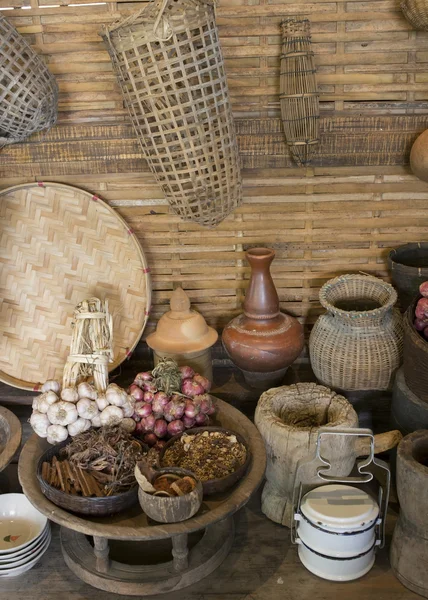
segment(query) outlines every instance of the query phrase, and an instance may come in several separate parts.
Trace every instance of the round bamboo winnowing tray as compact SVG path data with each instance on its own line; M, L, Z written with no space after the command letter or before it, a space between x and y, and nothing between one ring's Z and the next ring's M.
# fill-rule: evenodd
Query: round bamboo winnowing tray
M69 352L74 309L80 301L93 296L109 302L109 310L113 317L114 361L108 369L113 370L126 358L136 345L144 329L150 308L151 292L148 266L140 244L123 219L98 197L74 187L53 183L32 183L9 188L0 192L1 271L0 278L0 380L16 387L35 390L49 378L62 379L62 371Z

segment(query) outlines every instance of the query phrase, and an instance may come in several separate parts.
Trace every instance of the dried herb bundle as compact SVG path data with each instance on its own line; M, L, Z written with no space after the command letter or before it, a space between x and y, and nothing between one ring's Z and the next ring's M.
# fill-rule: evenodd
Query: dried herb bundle
M95 388L102 393L106 390L108 383L108 365L113 359L113 331L112 318L108 310L108 301L103 302L97 298L90 298L78 304L74 313L75 322L71 341L70 354L64 367L63 388L74 387L77 383L93 376Z
M135 484L134 470L136 463L143 458L145 452L141 444L120 426L91 429L78 435L66 446L61 450L61 456L69 459L70 464L90 473L98 482L102 484L107 495L114 494L125 491Z
M153 370L152 372L153 382L157 390L161 390L168 394L180 391L182 376L177 364L173 359L163 358Z

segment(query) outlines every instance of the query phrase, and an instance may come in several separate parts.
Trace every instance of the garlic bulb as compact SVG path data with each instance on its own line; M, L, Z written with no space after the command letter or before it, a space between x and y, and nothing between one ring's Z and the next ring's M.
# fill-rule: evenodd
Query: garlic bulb
M117 406L109 406L103 410L100 415L100 420L102 425L113 425L117 424L121 422L123 418L123 411Z
M47 435L47 430L50 425L50 422L46 414L43 414L35 410L30 417L30 424L35 432L39 437L46 438L48 434Z
M131 433L135 430L136 426L136 422L131 418L126 418L121 421L120 426L128 432Z
M92 426L92 422L88 420L84 420L86 421L84 430L82 431L85 431L91 428Z
M105 395L107 400L109 404L114 405L119 407L123 405L127 400L127 395L125 391L121 388L115 384L110 384L107 388Z
M48 443L52 444L56 444L61 442L67 439L69 434L67 428L60 425L50 425L47 429L47 439Z
M75 388L67 387L69 388L64 388L61 392L61 399L67 402L70 402L75 403L78 401L79 397L77 390Z
M55 403L59 400L58 396L52 391L48 391L50 392L46 392L38 397L38 411L42 413L46 414L50 406Z
M105 396L105 394L98 394L98 396L95 401L98 407L99 411L102 411L109 406L109 403Z
M38 411L38 408L39 396L37 396L33 398L32 404L32 408L34 411Z
M97 427L95 428L101 427L102 423L101 425L100 413L99 413L93 417L91 421L93 427Z
M41 389L42 392L45 392L52 391L57 394L60 392L61 386L59 382L55 380L47 380L43 385Z
M87 382L80 382L77 388L79 398L88 398L94 400L96 399L98 394L96 390L92 385Z
M88 398L83 398L78 401L76 405L77 411L80 417L84 419L90 420L100 412L97 406L96 402Z
M90 427L91 425L90 421L87 420L83 418L79 418L73 423L72 423L67 427L69 435L73 437L84 431ZM89 426L88 428L88 424L89 422Z
M134 413L134 405L129 402L125 402L121 407L124 417L127 418L132 417L132 416Z
M78 417L78 413L76 407L73 403L61 401L50 406L48 410L47 415L51 423L55 425L59 425L66 426L76 421Z

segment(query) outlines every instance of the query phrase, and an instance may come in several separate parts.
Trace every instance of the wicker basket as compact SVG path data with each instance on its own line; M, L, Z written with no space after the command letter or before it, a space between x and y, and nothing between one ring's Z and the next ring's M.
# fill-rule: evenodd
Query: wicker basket
M388 263L391 274L392 281L397 290L402 311L405 311L419 292L419 287L421 283L428 280L428 243L424 242L409 243L392 250L388 257Z
M393 308L398 296L392 286L378 278L366 275L344 275L328 281L320 290L320 303L329 311L318 319L311 333L309 345L311 364L317 379L322 383L338 390L385 390L391 387L394 374L401 364L403 341L403 327L401 315Z
M428 402L428 343L415 328L413 322L414 322L416 305L421 296L419 294L408 308L404 316L404 362L403 366L405 381L410 391L423 401Z
M5 145L22 141L35 132L49 128L56 123L57 116L58 87L55 80L48 70L45 64L31 48L24 39L1 14L0 17L0 147Z
M415 30L428 30L428 0L403 0L400 5L402 11L405 17Z
M310 23L308 19L295 17L282 21L282 45L280 87L280 94L281 114L286 141L297 164L302 165L309 163L312 155L316 152L319 142L319 96L315 73L314 53L311 49Z
M86 497L69 494L58 489L52 486L45 481L42 476L42 468L43 462L50 462L54 456L58 456L61 449L70 442L70 438L63 442L49 448L39 459L37 470L37 478L42 492L50 501L64 509L75 513L98 517L113 515L130 508L138 503L138 486L137 484L128 491L118 494L106 497Z
M237 144L221 50L215 20L213 0L155 0L133 15L110 26L103 33L133 125L151 170L160 184L173 210L184 219L208 226L213 226L220 222L241 203L242 188Z

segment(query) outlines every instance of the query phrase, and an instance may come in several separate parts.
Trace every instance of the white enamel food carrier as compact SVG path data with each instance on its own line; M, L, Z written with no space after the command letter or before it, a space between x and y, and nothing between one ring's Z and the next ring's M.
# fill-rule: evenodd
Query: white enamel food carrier
M389 469L380 461L374 458L374 444L372 431L355 429L342 431L332 430L337 435L371 436L371 456L358 464L358 471L362 477L332 477L327 475L328 469L319 468L317 473L321 480L333 482L315 488L303 494L302 482L296 481L299 488L299 498L294 515L294 523L292 529L292 539L298 546L299 559L307 569L319 577L334 581L348 581L356 579L366 574L374 565L376 548L383 545L384 535L384 526L382 515L386 514L389 491ZM373 462L388 472L386 491L380 486L379 503L361 488L346 483L362 484L373 479L373 473L362 470ZM325 429L319 433L316 459L322 463L330 465L319 453L320 436L329 434L331 430ZM384 501L386 506L380 508ZM296 480L299 472L298 467Z

